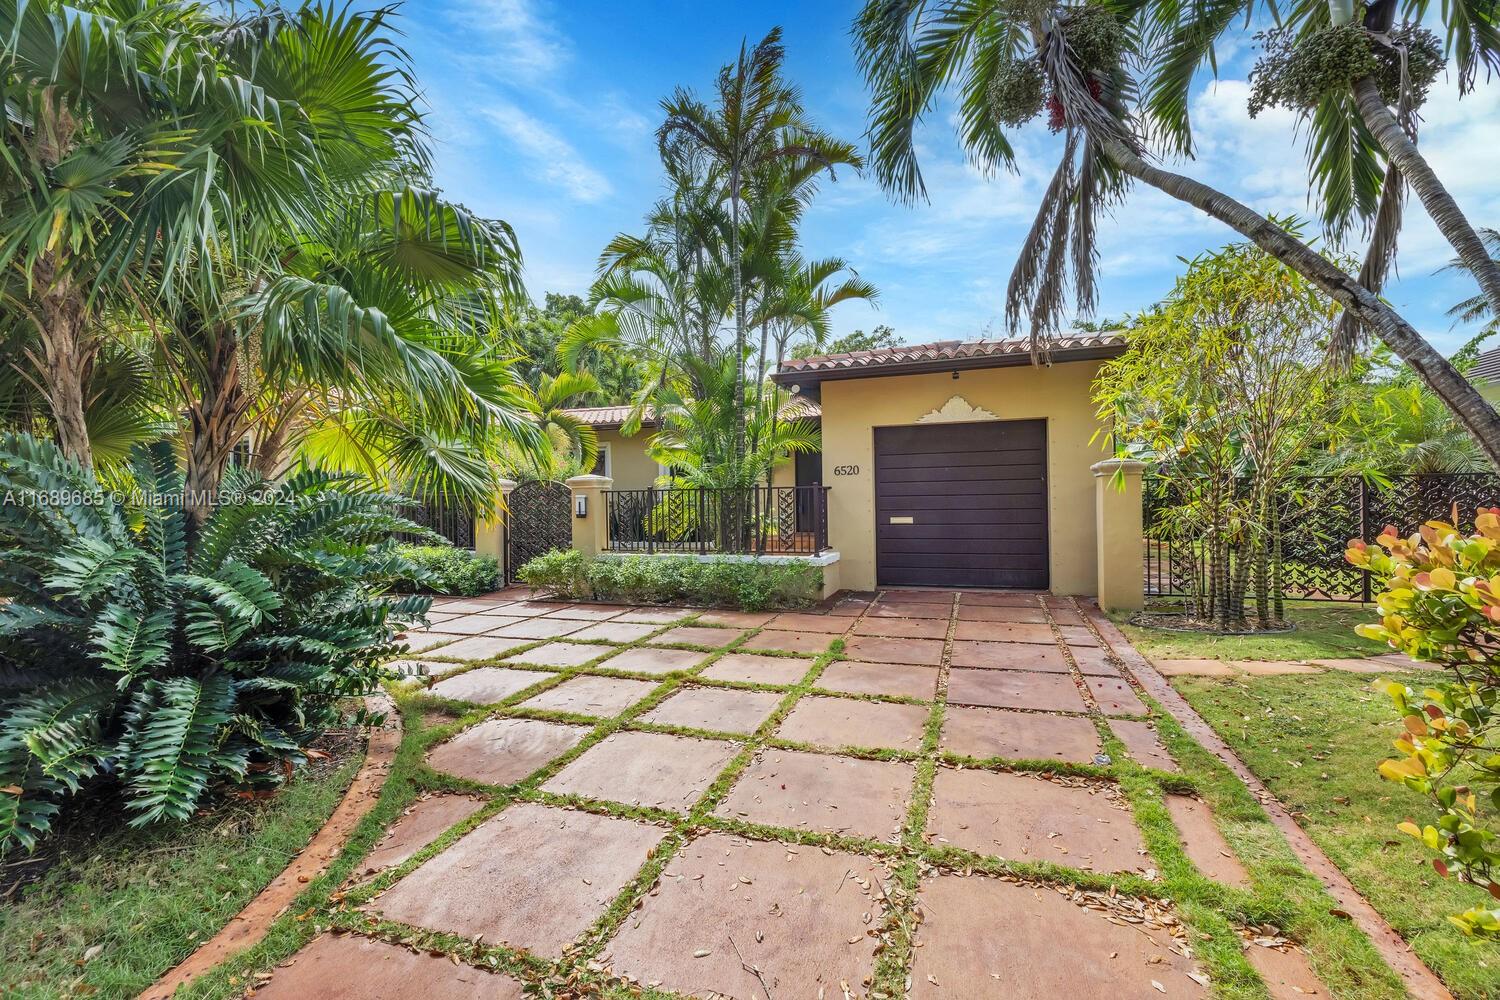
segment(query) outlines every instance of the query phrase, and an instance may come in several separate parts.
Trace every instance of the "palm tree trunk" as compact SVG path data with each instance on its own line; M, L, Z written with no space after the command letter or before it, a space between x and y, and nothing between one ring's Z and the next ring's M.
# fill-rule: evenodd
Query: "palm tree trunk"
M225 471L235 446L245 433L243 419L249 404L239 375L239 340L231 329L208 331L213 340L206 354L200 398L189 406L188 415L191 434L187 454L184 506L195 522L202 523L211 511Z
M740 236L740 209L739 170L737 166L731 173L732 241L731 255L733 266L735 329L735 398L734 403L737 419L734 434L734 458L737 469L742 463L745 451L744 406L745 399L744 364L746 337L744 326L744 304Z
M55 254L47 253L35 265L34 276L39 291L35 318L43 353L38 366L59 445L67 456L87 468L92 466L92 451L85 416L87 392L98 347L90 334L85 298L68 274L60 273L60 264Z
M1463 375L1395 311L1341 269L1277 225L1222 192L1200 182L1150 164L1113 135L1096 136L1116 164L1128 174L1179 201L1192 206L1230 226L1283 263L1302 274L1378 335L1450 409L1458 421L1475 439L1493 465L1500 469L1500 416Z
M1480 237L1384 101L1373 79L1366 75L1354 82L1354 91L1358 108L1365 123L1390 160L1407 180L1437 227L1456 251L1465 268L1474 276L1494 312L1500 316L1500 266L1488 254Z

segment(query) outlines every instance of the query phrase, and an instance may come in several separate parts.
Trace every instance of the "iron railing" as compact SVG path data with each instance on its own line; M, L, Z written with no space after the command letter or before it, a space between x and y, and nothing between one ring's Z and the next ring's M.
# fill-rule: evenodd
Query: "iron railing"
M1359 476L1311 476L1290 478L1278 494L1276 506L1282 557L1282 595L1288 599L1355 602L1370 602L1373 589L1369 574L1350 566L1343 556L1348 541L1357 538L1371 541L1389 523L1405 534L1427 520L1440 519L1471 530L1476 509L1500 504L1500 475L1489 473L1396 476L1385 484L1372 483ZM1143 492L1145 539L1145 592L1148 596L1179 597L1206 592L1205 540L1172 525L1169 512L1178 502L1167 480L1147 476ZM1230 546L1231 571L1238 554L1237 546Z
M605 491L604 498L609 530L610 552L699 554L812 555L828 550L828 486L782 487L657 489Z
M403 506L395 511L398 515L430 529L443 537L456 547L472 549L474 545L474 518L470 511L438 503ZM409 542L422 542L421 537L402 534L397 536L399 540Z

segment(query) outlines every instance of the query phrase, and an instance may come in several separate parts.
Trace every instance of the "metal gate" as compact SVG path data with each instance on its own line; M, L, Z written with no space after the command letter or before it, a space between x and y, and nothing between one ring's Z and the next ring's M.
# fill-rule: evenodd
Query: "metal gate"
M507 583L514 581L516 572L530 560L553 550L572 548L571 491L561 482L533 481L519 485L509 493L506 519L505 576Z

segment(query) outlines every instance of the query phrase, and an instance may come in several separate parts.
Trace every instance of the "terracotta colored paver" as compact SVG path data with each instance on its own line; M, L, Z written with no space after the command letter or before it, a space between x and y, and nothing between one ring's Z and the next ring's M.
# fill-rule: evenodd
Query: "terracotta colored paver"
M1237 672L1225 662L1215 659L1189 658L1178 658L1174 659L1164 659L1153 661L1158 669L1164 676L1194 675L1199 676L1234 676Z
M609 621L594 624L570 634L569 638L579 640L597 640L624 644L637 641L651 634L660 626L636 623Z
M515 611L518 605L514 602L508 602L490 606L478 613L492 616L525 617L527 616L521 612L525 610Z
M935 639L940 640L945 639L949 623L947 619L933 619L889 618L867 617L855 627L852 634L900 638Z
M1029 592L964 592L960 599L960 607L969 606L1016 607L1037 607L1041 605L1040 594Z
M624 612L615 619L619 621L661 625L674 623L690 616L694 613L691 609L668 608L655 609L647 608Z
M847 833L889 841L895 840L903 823L915 770L911 764L867 760L795 751L766 749L749 766L724 801L715 810L716 815L776 826Z
M930 700L934 697L939 668L905 664L879 664L854 661L841 661L828 666L817 679L817 686L823 689L852 693L912 697Z
M653 824L520 802L487 821L413 872L375 902L379 911L389 919L464 936L483 934L488 943L509 945L553 958L589 927L636 872L667 831Z
M1238 660L1230 662L1234 668L1252 676L1279 676L1283 675L1321 673L1321 668L1313 664L1294 661Z
M681 995L764 998L767 985L775 998L842 998L841 982L855 990L873 972L876 938L868 935L864 914L880 914L882 899L878 885L888 878L869 859L851 854L761 842L715 833L696 839L668 864L651 897L626 921L601 958L617 972L643 983L656 983ZM746 964L759 970L761 979L745 969Z
M869 636L854 636L846 639L845 652L852 658L868 662L885 663L903 663L936 666L941 663L944 644L941 640L889 638Z
M951 656L951 665L958 667L1010 670L1030 670L1055 673L1068 673L1070 669L1067 659L1056 645L1046 645L1016 642L954 641Z
M1130 685L1123 679L1091 676L1085 676L1084 680L1105 715L1145 715L1148 710Z
M1136 925L1111 923L1105 914L1077 906L1053 888L1012 883L990 878L939 875L923 883L918 897L925 916L919 932L920 947L915 948L911 996L925 1000L954 1000L958 998L1108 998L1112 1000L1154 1000L1204 997L1208 991L1188 975L1199 971L1196 963L1173 951L1169 934Z
M371 873L402 864L455 824L482 808L486 804L484 800L471 796L452 794L439 794L420 799L405 811L376 844L363 863L363 872Z
M517 624L502 628L491 634L507 638L534 640L556 638L576 632L588 625L583 621L545 618L532 618Z
M1124 743L1131 757L1144 766L1170 772L1180 772L1180 767L1167 750L1158 732L1152 724L1145 721L1116 719L1108 723L1117 737Z
M743 634L743 630L732 628L715 628L700 626L683 626L667 631L651 641L656 644L685 644L702 646L712 648L720 648L729 645Z
M548 672L509 669L502 667L481 667L438 682L429 689L430 693L440 697L482 704L494 703L533 685L555 676Z
M643 716L644 720L659 724L736 733L752 733L772 714L783 695L775 693L698 687L680 691Z
M774 630L807 632L833 634L841 634L849 628L850 621L845 617L803 613L784 613L777 616L767 623L767 627Z
M881 599L886 601L928 603L940 604L949 607L958 593L951 590L925 589L892 589L881 592Z
M471 1000L482 995L487 1000L522 1000L522 985L510 977L358 935L321 935L295 954L287 964L276 970L271 981L255 989L255 996L261 1000L403 1000L418 996L426 1000Z
M589 727L529 719L508 718L485 720L433 749L428 756L428 763L436 770L487 784L506 785L518 782L537 771L581 742L589 733Z
M1169 812L1178 830L1180 842L1189 859L1208 878L1230 885L1250 887L1249 874L1231 849L1219 829L1207 804L1194 797L1182 795L1168 795L1165 800Z
M686 812L740 748L736 744L651 733L627 731L614 733L576 758L542 786L545 791Z
M998 642L1033 643L1056 646L1057 638L1049 624L1021 623L1012 623L993 621L986 622L962 622L957 626L956 637L962 639L979 639Z
M1058 625L1058 631L1066 643L1073 646L1080 646L1084 647L1099 646L1099 639L1092 631L1081 625Z
M412 659L405 659L389 662L388 667L404 677L423 676L440 677L455 670L463 668L467 664L434 660Z
M945 603L934 603L879 600L869 607L868 614L875 617L890 617L936 619L947 620L950 616L950 606Z
M1152 865L1129 810L1116 805L1101 787L1076 787L1016 773L943 768L937 771L928 826L931 837L965 849L1010 860L1045 861L1097 872L1135 871Z
M1088 764L1101 748L1098 731L1088 718L993 709L952 706L946 710L940 743L941 749L960 755L983 759L998 757L1013 759L1055 759Z
M1079 647L1069 646L1069 651L1082 674L1088 675L1120 677L1121 673L1119 666L1110 660L1106 650L1101 647Z
M732 653L719 658L699 676L716 680L735 681L776 685L792 685L798 683L811 667L813 660L795 657L776 657L742 653Z
M823 609L829 615L845 617L857 617L867 611L871 602L869 598L845 598L833 602Z
M1321 667L1355 673L1375 675L1399 673L1409 668L1388 662L1382 657L1375 658L1344 658L1316 659L1308 661Z
M629 609L623 606L615 606L601 607L580 605L551 612L546 616L550 619L569 619L590 622L599 622L606 621Z
M434 650L433 654L472 661L492 658L504 655L518 648L528 644L529 640L487 634L462 638L458 641Z
M1004 670L970 669L953 669L949 675L948 702L952 704L1051 711L1084 712L1087 706L1070 675Z
M986 623L1035 624L1045 625L1048 621L1046 613L1040 606L1006 606L972 605L965 600L959 604L958 618L961 623L976 624Z
M1084 624L1084 618L1076 609L1058 606L1049 606L1048 611L1054 623L1060 626L1080 626Z
M1309 997L1328 997L1331 993L1317 977L1304 953L1298 949L1281 950L1252 944L1246 946L1244 953L1249 963L1261 976L1272 1000L1305 1000Z
M697 619L699 623L734 627L743 629L763 627L776 615L770 612L750 612L727 610L715 610L701 613Z
M929 716L928 707L828 697L808 696L799 701L775 734L782 739L833 748L848 746L883 749L919 750L921 745L923 730Z
M694 651L645 647L637 647L623 652L602 662L599 666L610 669L660 675L675 671L690 670L705 660L709 654Z
M613 717L647 696L658 685L649 681L620 678L592 676L578 676L521 703L521 707L570 712L599 717Z
M605 655L611 651L606 647L562 641L544 644L515 655L513 660L530 664L564 668L577 666Z
M429 631L413 631L406 634L402 641L410 652L423 652L452 643L465 637L452 633Z
M446 602L441 606L443 613L459 613L464 614L479 613L496 608L499 604L508 602L472 600L459 600L461 601Z
M574 605L564 602L533 600L516 601L509 610L514 614L536 616L549 614L572 607Z
M484 633L494 629L518 623L526 619L494 615L470 614L453 617L442 624L442 631L453 634L472 635Z
M824 652L835 637L827 634L801 633L767 629L762 631L747 641L743 648L748 649L760 649L794 653L817 654Z

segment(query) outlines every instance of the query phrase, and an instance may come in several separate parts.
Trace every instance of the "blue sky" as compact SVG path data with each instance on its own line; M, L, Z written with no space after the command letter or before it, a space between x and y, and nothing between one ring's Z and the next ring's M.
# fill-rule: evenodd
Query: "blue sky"
M527 285L538 300L546 290L585 294L600 247L618 231L638 231L642 214L663 191L653 138L661 99L680 83L707 93L718 67L732 58L743 38L759 39L774 24L784 27L788 77L801 88L812 118L836 136L861 140L867 99L852 56L847 27L859 5L851 0L733 3L644 0L406 0L401 21L430 114L438 183L450 196L515 226L525 255ZM909 207L893 202L873 180L844 172L821 192L803 226L809 255L841 255L882 290L878 309L851 302L835 312L836 333L888 323L908 342L1003 335L1003 293L1017 248L1056 160L1056 140L1038 123L1017 134L1018 171L985 178L967 163L941 107L919 139L930 202ZM1222 51L1220 79L1200 79L1194 104L1199 156L1181 169L1222 187L1263 212L1307 213L1305 164L1291 115L1273 113L1249 120L1245 80L1254 52ZM1138 187L1101 229L1101 314L1116 317L1145 307L1168 291L1184 257L1232 240L1230 230L1151 190ZM1459 101L1451 82L1440 81L1424 112L1423 148L1472 220L1500 223L1500 85ZM1462 276L1433 274L1451 255L1417 205L1411 203L1390 297L1402 313L1444 350L1455 349L1469 333L1452 327L1443 310L1473 290Z

